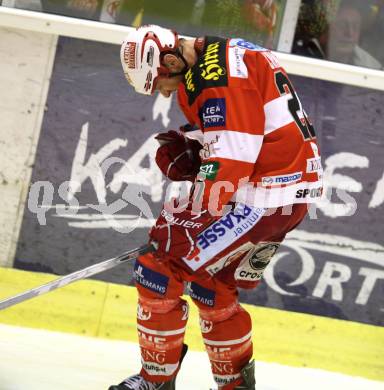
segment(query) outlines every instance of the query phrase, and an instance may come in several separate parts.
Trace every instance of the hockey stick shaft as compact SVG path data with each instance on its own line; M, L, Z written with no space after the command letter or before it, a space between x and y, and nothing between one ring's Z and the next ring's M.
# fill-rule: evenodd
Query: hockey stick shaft
M146 245L126 252L117 257L106 260L83 269L59 278L45 284L26 291L17 295L5 299L0 301L0 310L4 309L35 297L65 286L76 281L81 280L115 267L127 261L136 259L139 256L154 250L154 248L150 245Z

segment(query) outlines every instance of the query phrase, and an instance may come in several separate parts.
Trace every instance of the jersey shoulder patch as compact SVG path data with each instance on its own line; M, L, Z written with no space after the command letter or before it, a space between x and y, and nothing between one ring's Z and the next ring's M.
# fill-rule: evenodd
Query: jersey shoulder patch
M206 43L202 54L194 66L187 71L184 81L186 94L187 93L189 105L192 105L196 99L204 89L226 86L228 85L228 79L226 61L226 50L227 40L219 37L206 37Z

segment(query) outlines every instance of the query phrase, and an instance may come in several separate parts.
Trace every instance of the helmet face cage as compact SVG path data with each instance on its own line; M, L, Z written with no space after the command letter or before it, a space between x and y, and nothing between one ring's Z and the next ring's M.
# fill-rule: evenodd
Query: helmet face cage
M162 64L162 59L165 54L170 53L175 53L178 45L178 37L176 33L168 29L153 25L140 27L133 31L127 36L122 45L120 55L124 73L128 81L135 89L139 93L149 95L153 94L159 77L169 77L170 72L167 67Z

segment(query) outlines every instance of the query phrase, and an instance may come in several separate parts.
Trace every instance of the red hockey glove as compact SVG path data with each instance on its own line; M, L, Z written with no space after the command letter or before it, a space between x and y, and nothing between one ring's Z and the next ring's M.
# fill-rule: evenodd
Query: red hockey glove
M187 180L194 181L196 176L199 171L201 163L199 152L202 147L198 141L186 138L181 132L171 130L167 132L158 134L155 138L159 141L160 145L157 151L155 160L160 169L165 176L174 181L182 181Z
M157 249L154 254L156 258L165 259L179 259L183 257L190 256L197 248L195 244L196 236L215 220L207 211L202 211L200 214L192 213L190 209L187 209L178 213L169 211L169 204L165 204L155 225L150 232L150 240L157 244Z

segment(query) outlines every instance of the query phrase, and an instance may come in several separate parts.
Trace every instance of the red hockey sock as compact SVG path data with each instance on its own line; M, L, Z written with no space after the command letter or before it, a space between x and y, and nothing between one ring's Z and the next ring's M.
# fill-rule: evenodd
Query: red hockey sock
M150 382L165 382L171 380L178 372L186 325L188 317L188 303L181 299L151 299L140 297L139 300L137 322L139 341L141 352L142 368L140 375Z
M200 310L201 329L205 346L210 359L212 372L215 380L220 389L225 390L230 390L242 382L240 371L251 360L253 352L251 333L252 326L250 315L236 303L224 309Z

